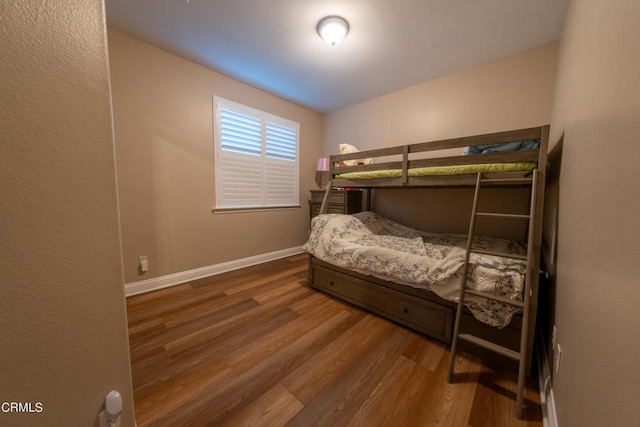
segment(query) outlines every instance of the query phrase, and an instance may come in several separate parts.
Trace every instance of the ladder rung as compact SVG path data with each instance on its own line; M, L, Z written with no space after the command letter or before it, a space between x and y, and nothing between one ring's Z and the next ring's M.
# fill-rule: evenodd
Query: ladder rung
M510 253L506 253L494 251L492 251L477 249L472 248L470 252L487 255L498 256L508 258L523 260L527 260L527 256L526 255L522 255Z
M516 214L502 213L480 212L476 212L477 217L478 216L493 217L510 218L525 219L529 219L531 215L525 214Z
M486 349L490 350L496 353L517 361L521 360L520 359L520 353L494 343L475 336L468 334L459 334L458 338L474 344Z
M527 177L525 178L483 178L479 181L482 183L502 183L523 184L530 184L534 181L532 177Z
M497 295L485 292L469 289L465 289L465 293L493 300L507 304L521 308L524 308L524 302L517 300L515 300Z

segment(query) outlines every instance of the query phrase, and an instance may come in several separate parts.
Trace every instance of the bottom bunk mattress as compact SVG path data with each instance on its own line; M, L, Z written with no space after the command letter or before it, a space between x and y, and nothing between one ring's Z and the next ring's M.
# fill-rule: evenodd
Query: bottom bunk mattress
M445 300L457 303L463 273L467 236L458 234L445 234L420 231L405 226L371 212L364 212L352 215L327 214L313 217L310 237L303 248L316 258L332 265L415 288L429 290ZM468 288L492 293L515 300L522 300L526 267L525 261L497 256L472 253L470 259ZM472 296L465 298L465 305L478 321L502 329L519 310L513 306L484 298ZM474 239L474 248L503 253L526 254L526 245L515 241L476 235Z

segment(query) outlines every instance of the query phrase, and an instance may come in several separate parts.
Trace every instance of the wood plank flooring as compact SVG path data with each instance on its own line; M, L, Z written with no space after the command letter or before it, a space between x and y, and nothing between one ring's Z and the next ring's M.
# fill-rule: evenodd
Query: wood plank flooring
M462 352L456 363L456 382L448 385L446 376L449 348L443 344L311 289L308 284L308 256L302 254L206 279L128 298L127 305L137 427L157 426L453 426L542 426L540 400L536 379L530 379L527 389L525 422L515 419L516 374L500 366L498 362L487 362Z

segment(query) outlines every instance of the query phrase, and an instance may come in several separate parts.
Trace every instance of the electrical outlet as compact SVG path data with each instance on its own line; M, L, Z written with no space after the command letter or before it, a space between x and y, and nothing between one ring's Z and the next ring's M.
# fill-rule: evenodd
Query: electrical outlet
M119 414L116 419L111 421L111 422L106 419L105 411L101 411L99 415L99 427L121 427L122 423L121 417Z

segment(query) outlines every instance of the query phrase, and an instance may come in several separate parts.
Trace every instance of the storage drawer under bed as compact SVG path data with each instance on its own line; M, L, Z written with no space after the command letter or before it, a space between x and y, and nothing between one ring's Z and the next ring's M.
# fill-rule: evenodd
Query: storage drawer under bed
M311 265L311 286L355 305L373 312L446 343L451 343L452 328L454 312L453 308L441 305L392 289L362 280L340 272Z

